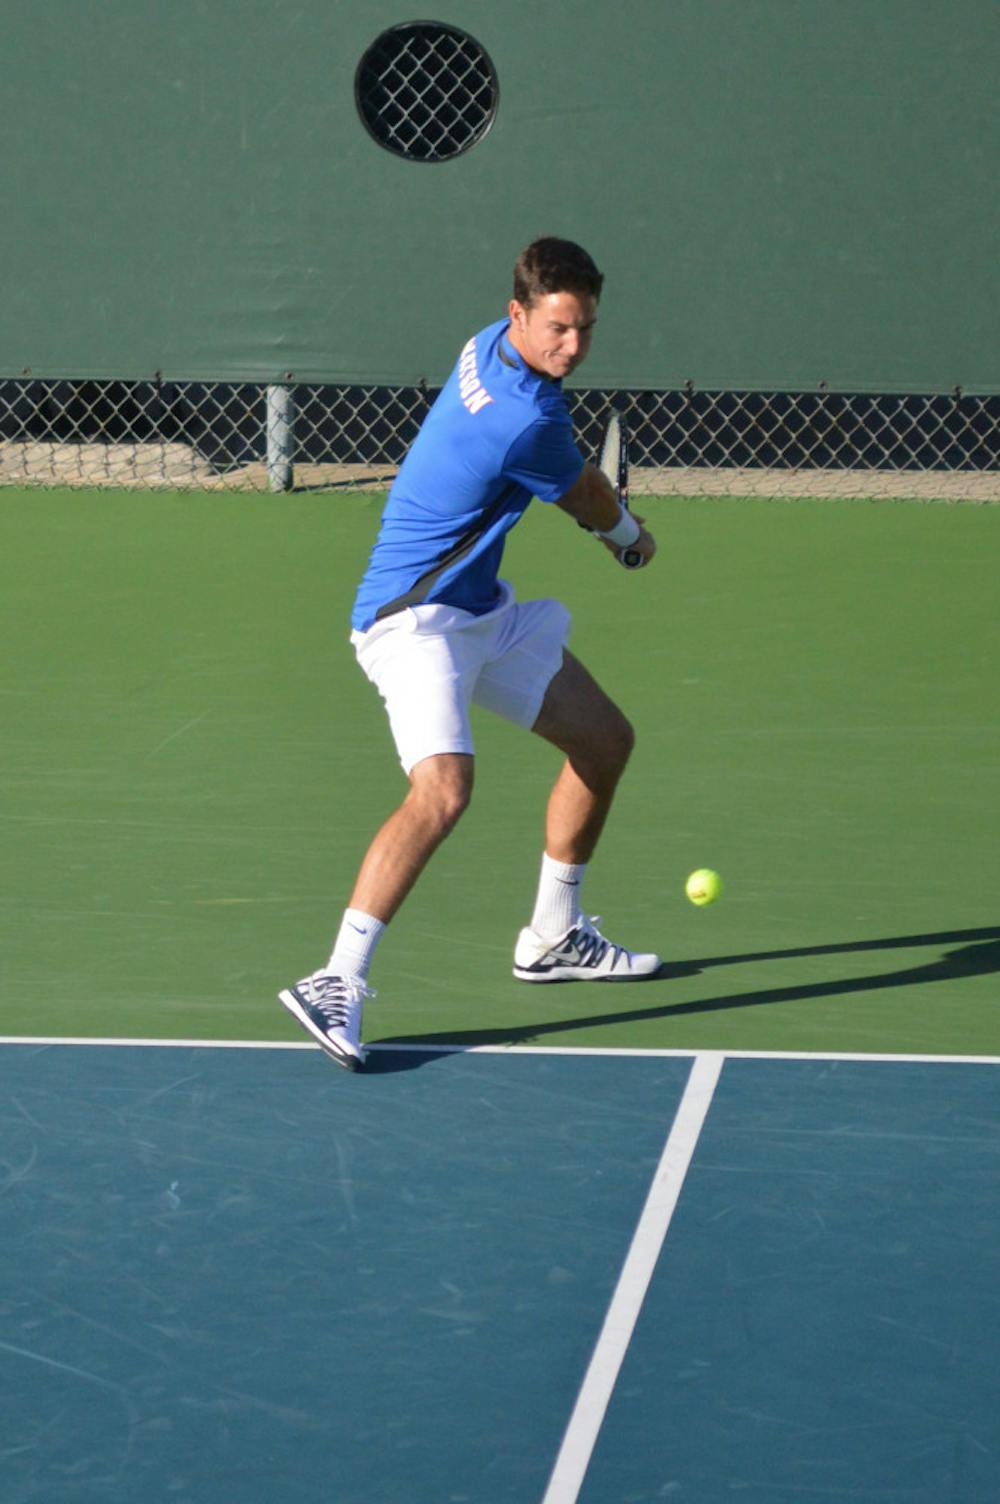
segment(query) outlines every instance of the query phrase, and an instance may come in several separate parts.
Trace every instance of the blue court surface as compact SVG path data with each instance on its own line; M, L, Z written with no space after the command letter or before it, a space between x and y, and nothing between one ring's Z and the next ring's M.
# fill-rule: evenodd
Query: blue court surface
M0 1499L5 1504L531 1504L837 1500L980 1504L1000 1499L1000 1123L997 1062L534 1051L373 1051L368 1073L351 1078L310 1047L22 1043L0 1049L3 1243L0 1255Z

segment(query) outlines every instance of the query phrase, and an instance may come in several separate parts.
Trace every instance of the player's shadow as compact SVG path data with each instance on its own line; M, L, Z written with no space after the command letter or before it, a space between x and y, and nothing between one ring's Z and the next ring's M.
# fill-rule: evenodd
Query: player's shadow
M497 1045L540 1042L550 1036L579 1029L744 1008L869 992L896 987L958 980L971 976L1000 972L1000 927L965 930L708 958L687 962L667 963L640 985L677 981L717 967L830 955L853 954L930 946L956 946L934 960L902 969L782 987L724 993L714 997L642 1007L606 1008L600 1012L509 1027L391 1036L378 1041L379 1048L368 1057L367 1071L380 1073L416 1068L437 1057L434 1045ZM633 997L639 982L577 988L591 999L598 990L603 999ZM392 1045L420 1045L419 1052L393 1052Z

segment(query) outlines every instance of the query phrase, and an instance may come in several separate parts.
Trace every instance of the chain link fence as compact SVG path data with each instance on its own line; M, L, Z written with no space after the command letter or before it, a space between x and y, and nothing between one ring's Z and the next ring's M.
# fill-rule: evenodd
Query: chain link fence
M166 382L22 380L0 380L0 484L210 490L366 489L389 484L436 393L435 388ZM639 493L920 497L988 502L1000 501L1000 396L878 395L700 392L692 384L675 391L573 390L569 401L582 449L593 457L610 406L625 413L630 426L634 489Z
M272 490L374 487L390 482L436 392L424 386L263 385L164 381L21 380L0 380L0 485ZM608 407L625 412L631 433L634 489L645 493L867 496L888 495L980 501L1000 501L1000 396L920 395L700 391L690 382L681 391L572 391L571 406L583 450L594 457ZM385 150L412 163L436 164L458 157L485 139L501 104L497 71L480 42L456 26L420 20L392 26L375 37L357 65L354 84L357 113L370 136Z

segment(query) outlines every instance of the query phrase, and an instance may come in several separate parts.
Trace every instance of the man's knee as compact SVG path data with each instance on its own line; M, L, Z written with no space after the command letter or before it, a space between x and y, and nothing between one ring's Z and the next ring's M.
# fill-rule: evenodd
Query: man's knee
M442 754L425 758L410 771L411 789L409 799L418 805L427 823L433 826L438 837L446 836L454 827L469 805L473 786L473 758L462 754Z
M618 711L615 725L612 732L613 740L613 755L622 771L630 758L635 747L636 735L633 724L622 712Z
M590 751L603 770L617 779L624 770L634 750L636 735L631 721L615 706L610 714L603 717L599 728L594 728Z
M635 745L635 731L629 719L611 703L600 716L593 721L565 746L570 763L578 774L593 791L610 795L624 772Z
M598 774L618 778L627 763L635 743L635 733L630 721L571 653L566 651L562 668L551 682L533 730L564 751L575 764L584 764Z

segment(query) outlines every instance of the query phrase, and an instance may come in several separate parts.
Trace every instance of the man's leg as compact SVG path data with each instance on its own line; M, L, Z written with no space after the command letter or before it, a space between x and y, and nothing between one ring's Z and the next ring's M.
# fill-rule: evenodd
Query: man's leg
M474 760L472 755L451 753L428 756L416 764L410 772L410 790L403 802L379 830L365 856L328 966L279 993L281 1002L324 1049L346 1069L357 1070L365 1059L360 1037L363 1002L370 993L366 983L368 965L385 925L393 917L435 850L454 827L471 797Z
M410 771L410 792L377 833L365 856L348 906L375 917L385 925L391 920L438 846L449 834L468 805L473 786L474 758L468 754L450 753L426 757Z
M658 955L632 952L605 940L580 911L580 885L608 815L616 789L634 746L634 732L627 718L574 656L566 651L562 667L551 681L532 729L567 755L548 802L541 876L531 925L521 932L515 954L514 975L525 981L602 980L632 980L655 973L661 964Z
M611 806L615 790L631 754L635 738L630 722L573 655L566 651L563 664L548 687L533 731L563 751L568 756L550 796L546 820L546 852L556 861L574 864L586 863L593 854Z

